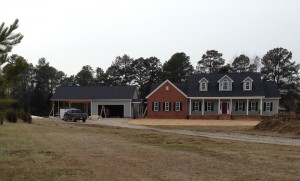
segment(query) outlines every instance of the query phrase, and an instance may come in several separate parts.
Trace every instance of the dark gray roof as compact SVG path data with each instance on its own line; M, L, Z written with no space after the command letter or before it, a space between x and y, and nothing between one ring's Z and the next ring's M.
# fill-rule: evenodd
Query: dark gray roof
M187 94L187 89L188 91L187 87L188 89L188 84L186 83L171 83L173 84L180 90L185 94ZM153 83L151 86L150 93L155 90L158 86L162 84L162 82L158 83Z
M51 99L52 100L83 100L102 99L137 99L136 95L137 87L135 86L62 86L57 88L54 94Z
M278 86L275 81L267 81L263 82L264 91L265 93L265 97L279 97L281 96L280 94L280 90L279 92Z
M265 96L264 92L264 88L261 79L261 74L259 73L246 72L244 73L229 73L223 74L219 73L203 74L193 74L189 77L188 90L187 96L190 97L237 97L260 96ZM232 87L232 91L219 91L219 85L218 81L223 77L225 76L226 75L233 80ZM253 81L252 87L252 91L243 91L243 84L242 82L248 77L250 77ZM204 78L208 80L208 91L199 91L199 81L203 78Z

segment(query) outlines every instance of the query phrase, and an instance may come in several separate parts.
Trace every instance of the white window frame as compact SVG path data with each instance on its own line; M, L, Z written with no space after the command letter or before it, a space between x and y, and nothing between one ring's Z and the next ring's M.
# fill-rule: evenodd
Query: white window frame
M243 102L238 102L238 111L243 111Z
M229 80L226 79L222 81L222 90L226 91L230 90ZM224 89L225 85L227 86L225 90L225 87ZM225 84L226 81L227 85Z
M245 81L244 91L245 90L246 91L250 91L252 86L251 85L251 81ZM247 86L247 84L248 84L248 85Z
M195 102L194 105L194 111L199 111L199 102Z
M256 111L256 102L251 102L250 105L251 103L250 107L251 105L251 109L250 110L252 111Z
M154 111L159 111L159 102L154 102Z
M164 111L170 111L170 103L169 102L165 102L164 105Z
M175 111L180 111L180 106L181 102L176 102L175 105Z
M207 82L202 81L201 83L200 81L200 91L207 91Z
M271 102L266 102L266 109L264 110L269 111L271 110Z
M207 102L207 111L211 111L212 109L212 102Z

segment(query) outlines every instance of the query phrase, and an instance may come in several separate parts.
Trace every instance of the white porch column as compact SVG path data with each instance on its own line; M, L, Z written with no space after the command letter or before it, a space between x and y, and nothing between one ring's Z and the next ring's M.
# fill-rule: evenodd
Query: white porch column
M204 99L202 99L202 115L204 115Z
M230 99L230 109L229 110L231 115L232 113L232 99Z
M189 100L189 115L191 115L192 106L191 103L191 97Z
M248 115L249 105L249 99L247 99L247 104L246 109L247 107L246 111L246 115Z
M220 114L220 107L221 109L220 103L220 99L218 99L218 114Z
M260 100L260 115L262 115L263 107L262 97Z
M58 103L58 116L60 116L60 111L59 100Z
M53 118L55 115L55 101L52 102L53 106L52 108L53 110Z

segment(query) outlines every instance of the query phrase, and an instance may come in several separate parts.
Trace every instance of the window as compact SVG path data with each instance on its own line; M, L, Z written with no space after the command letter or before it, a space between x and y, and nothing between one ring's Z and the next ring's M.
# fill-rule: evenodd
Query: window
M159 102L154 102L154 106L152 107L154 107L154 111L159 111Z
M250 90L250 81L246 81L245 84L245 90Z
M270 111L271 109L271 103L270 102L266 102L266 111Z
M212 110L212 106L211 102L207 102L207 111L211 111Z
M169 111L170 109L170 103L169 102L165 102L164 105L164 111Z
M229 81L227 80L223 80L222 86L222 90L229 90Z
M238 102L238 111L243 111L243 102Z
M201 82L200 85L200 91L207 91L207 83L205 82Z
M199 111L199 102L195 102L194 105L194 109L195 111Z
M175 111L180 111L181 109L181 102L176 102L175 105Z
M256 102L251 102L251 109L249 110L253 111L256 111Z

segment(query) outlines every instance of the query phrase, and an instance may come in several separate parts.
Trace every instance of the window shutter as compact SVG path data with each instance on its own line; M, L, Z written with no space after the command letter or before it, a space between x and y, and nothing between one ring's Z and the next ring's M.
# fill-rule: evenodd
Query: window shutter
M236 102L236 111L238 111L238 102Z
M193 102L192 107L192 111L196 110L195 109L195 102Z
M205 111L207 111L207 102L205 102Z
M270 106L270 111L274 110L273 109L273 103L271 101Z
M212 101L211 106L211 111L214 111L214 103Z
M180 102L180 111L182 111L182 102Z
M163 102L163 111L165 111L165 102Z
M152 111L154 111L154 102L152 102Z
M256 111L258 111L258 102L256 102Z
M174 102L173 107L173 111L176 111L176 102Z
M243 111L245 111L245 102L243 102Z
M248 111L251 111L251 102L249 101L248 107Z
M264 103L264 107L263 110L266 111L266 103Z
M202 102L199 102L199 111L202 111Z
M172 105L170 101L169 103L169 111L172 111L171 107L172 109Z

